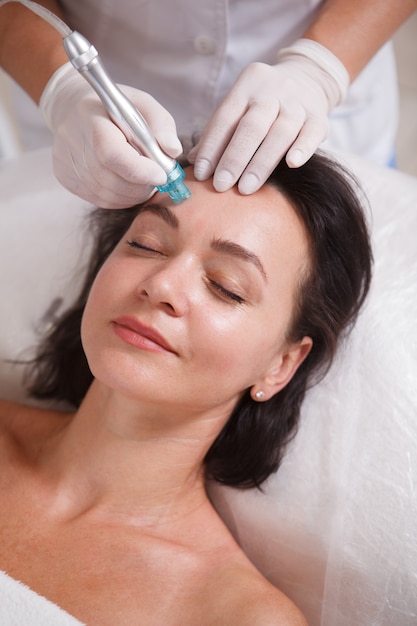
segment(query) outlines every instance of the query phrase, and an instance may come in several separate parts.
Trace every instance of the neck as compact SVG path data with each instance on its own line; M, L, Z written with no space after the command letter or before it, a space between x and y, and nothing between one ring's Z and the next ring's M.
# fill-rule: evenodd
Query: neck
M185 415L161 415L160 411L120 396L94 382L81 406L67 426L47 447L43 456L45 469L55 485L57 511L66 516L75 516L88 511L109 517L124 518L132 524L171 524L175 515L182 517L207 501L202 464L205 455L226 420L225 414Z

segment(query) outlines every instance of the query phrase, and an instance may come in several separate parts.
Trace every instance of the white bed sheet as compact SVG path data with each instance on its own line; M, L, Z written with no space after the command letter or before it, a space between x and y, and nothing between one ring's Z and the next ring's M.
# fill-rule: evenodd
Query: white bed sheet
M268 480L264 493L215 487L211 490L215 504L236 537L260 570L299 604L313 626L416 626L417 620L417 178L372 165L355 157L341 158L358 175L370 199L372 211L372 233L375 257L374 280L369 300L349 340L325 380L308 394L303 408L300 428L277 475ZM8 161L0 161L0 396L27 401L22 382L22 368L7 361L29 355L38 331L54 316L54 309L39 323L54 300L59 311L74 297L79 281L73 278L75 268L81 273L89 242L83 234L83 221L91 207L62 188L53 177L49 148Z

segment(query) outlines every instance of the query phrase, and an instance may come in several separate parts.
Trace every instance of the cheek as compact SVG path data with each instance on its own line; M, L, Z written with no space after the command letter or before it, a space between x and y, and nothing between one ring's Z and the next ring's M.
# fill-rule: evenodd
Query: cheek
M121 297L123 289L123 279L126 280L127 272L123 270L118 262L110 257L102 267L98 273L90 290L87 302L86 309L99 319L116 304Z
M232 376L236 374L243 377L246 385L251 384L252 378L265 369L271 358L284 343L285 326L278 323L277 315L253 315L252 310L230 318L208 317L202 319L202 331L204 339L200 356L203 363L208 368L217 374L221 372L223 376Z
M97 337L99 326L99 322L95 313L95 299L92 295L88 300L82 316L81 325L81 342L88 361L92 350L92 349L97 342Z
M110 317L112 302L117 299L117 282L112 275L112 266L107 264L102 267L95 280L90 290L82 318L81 325L81 336L82 342L94 340L104 322ZM107 287L111 284L111 288Z

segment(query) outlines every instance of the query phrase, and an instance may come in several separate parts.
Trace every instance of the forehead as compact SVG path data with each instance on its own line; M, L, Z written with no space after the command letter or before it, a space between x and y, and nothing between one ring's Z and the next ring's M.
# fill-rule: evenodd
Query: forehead
M265 185L256 193L244 196L234 187L228 191L221 193L215 191L210 180L202 182L195 180L190 169L188 169L186 182L191 192L191 198L178 205L174 204L166 194L157 194L149 201L166 207L177 219L182 231L186 231L194 238L203 233L210 237L227 238L267 255L271 246L275 253L281 252L290 259L296 260L301 258L305 261L308 250L308 239L304 225L291 205L281 192L273 187Z

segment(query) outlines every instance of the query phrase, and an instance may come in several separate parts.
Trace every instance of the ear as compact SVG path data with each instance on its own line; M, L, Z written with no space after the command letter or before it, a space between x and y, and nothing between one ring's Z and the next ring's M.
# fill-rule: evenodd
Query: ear
M298 368L310 352L313 342L310 337L304 337L301 341L290 345L281 352L274 361L267 373L252 387L251 394L254 399L264 401L269 399L287 385L294 375ZM258 394L260 390L263 394Z

